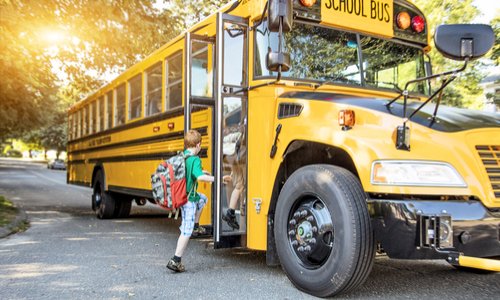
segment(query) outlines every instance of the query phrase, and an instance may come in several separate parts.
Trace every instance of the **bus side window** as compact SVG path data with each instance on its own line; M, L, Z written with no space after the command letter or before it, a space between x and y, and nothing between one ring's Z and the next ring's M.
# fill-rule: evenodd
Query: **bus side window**
M81 109L77 111L77 127L76 138L78 138L82 136L82 111Z
M97 101L93 101L95 102L91 103L91 128L90 133L92 134L97 132L97 105L98 105Z
M156 64L152 67L146 71L146 108L147 108L146 112L146 116L153 115L162 111L161 101L162 83L162 62Z
M124 124L125 120L125 84L121 84L116 90L115 114L115 126L119 125Z
M98 106L99 111L98 112L98 124L97 131L103 131L105 128L105 123L104 125L105 117L105 100L104 96L101 96L98 101L99 105Z
M107 104L106 108L107 118L107 124L106 129L108 129L112 128L113 124L113 91L109 91L107 94L106 99Z
M183 52L179 51L166 59L166 97L167 109L171 109L182 106L182 53Z
M129 82L129 120L132 120L141 117L142 86L142 74L139 74L131 79Z
M82 115L83 123L82 136L83 136L88 134L88 106L85 106L83 109Z
M72 140L73 138L73 125L74 114L69 114L68 121L68 140Z

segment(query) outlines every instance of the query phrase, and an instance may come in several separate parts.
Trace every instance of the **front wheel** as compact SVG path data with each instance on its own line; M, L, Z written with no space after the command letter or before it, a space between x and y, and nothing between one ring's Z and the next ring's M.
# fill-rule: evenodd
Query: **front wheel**
M97 217L100 219L109 219L114 217L115 207L115 200L111 193L105 191L104 186L104 178L103 174L100 170L96 176L96 177L93 189L92 202L92 208L95 212Z
M277 251L283 268L288 277L298 289L319 297L332 296L352 289L362 284L368 276L373 265L375 244L366 202L366 196L357 178L345 169L329 165L312 165L301 168L292 174L283 187L279 196L275 216L275 235Z

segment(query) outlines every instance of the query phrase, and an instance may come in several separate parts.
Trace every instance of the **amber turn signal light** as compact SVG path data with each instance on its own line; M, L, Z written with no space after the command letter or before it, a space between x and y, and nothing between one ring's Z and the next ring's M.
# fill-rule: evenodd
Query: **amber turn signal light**
M350 128L350 127L354 126L355 122L355 114L353 110L340 110L339 113L338 117L339 125L341 126Z
M316 0L300 0L301 5L307 7L311 7L318 1Z
M410 16L408 12L400 12L397 16L396 20L398 28L405 30L406 29L410 26L411 22L411 20Z

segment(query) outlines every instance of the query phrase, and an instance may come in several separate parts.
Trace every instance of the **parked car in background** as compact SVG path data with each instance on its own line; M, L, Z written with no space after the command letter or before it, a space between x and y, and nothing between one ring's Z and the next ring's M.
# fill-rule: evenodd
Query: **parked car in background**
M57 169L66 170L66 164L64 160L60 159L53 159L55 160L50 160L47 165L47 168L50 169Z

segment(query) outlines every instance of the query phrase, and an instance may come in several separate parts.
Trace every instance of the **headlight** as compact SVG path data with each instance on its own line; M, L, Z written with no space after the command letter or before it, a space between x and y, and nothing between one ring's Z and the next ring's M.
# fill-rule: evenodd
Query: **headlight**
M376 161L372 164L371 177L371 183L375 185L388 185L411 186L429 186L452 187L465 187L467 186L461 176L449 163L425 161L396 161L388 160L386 161Z

